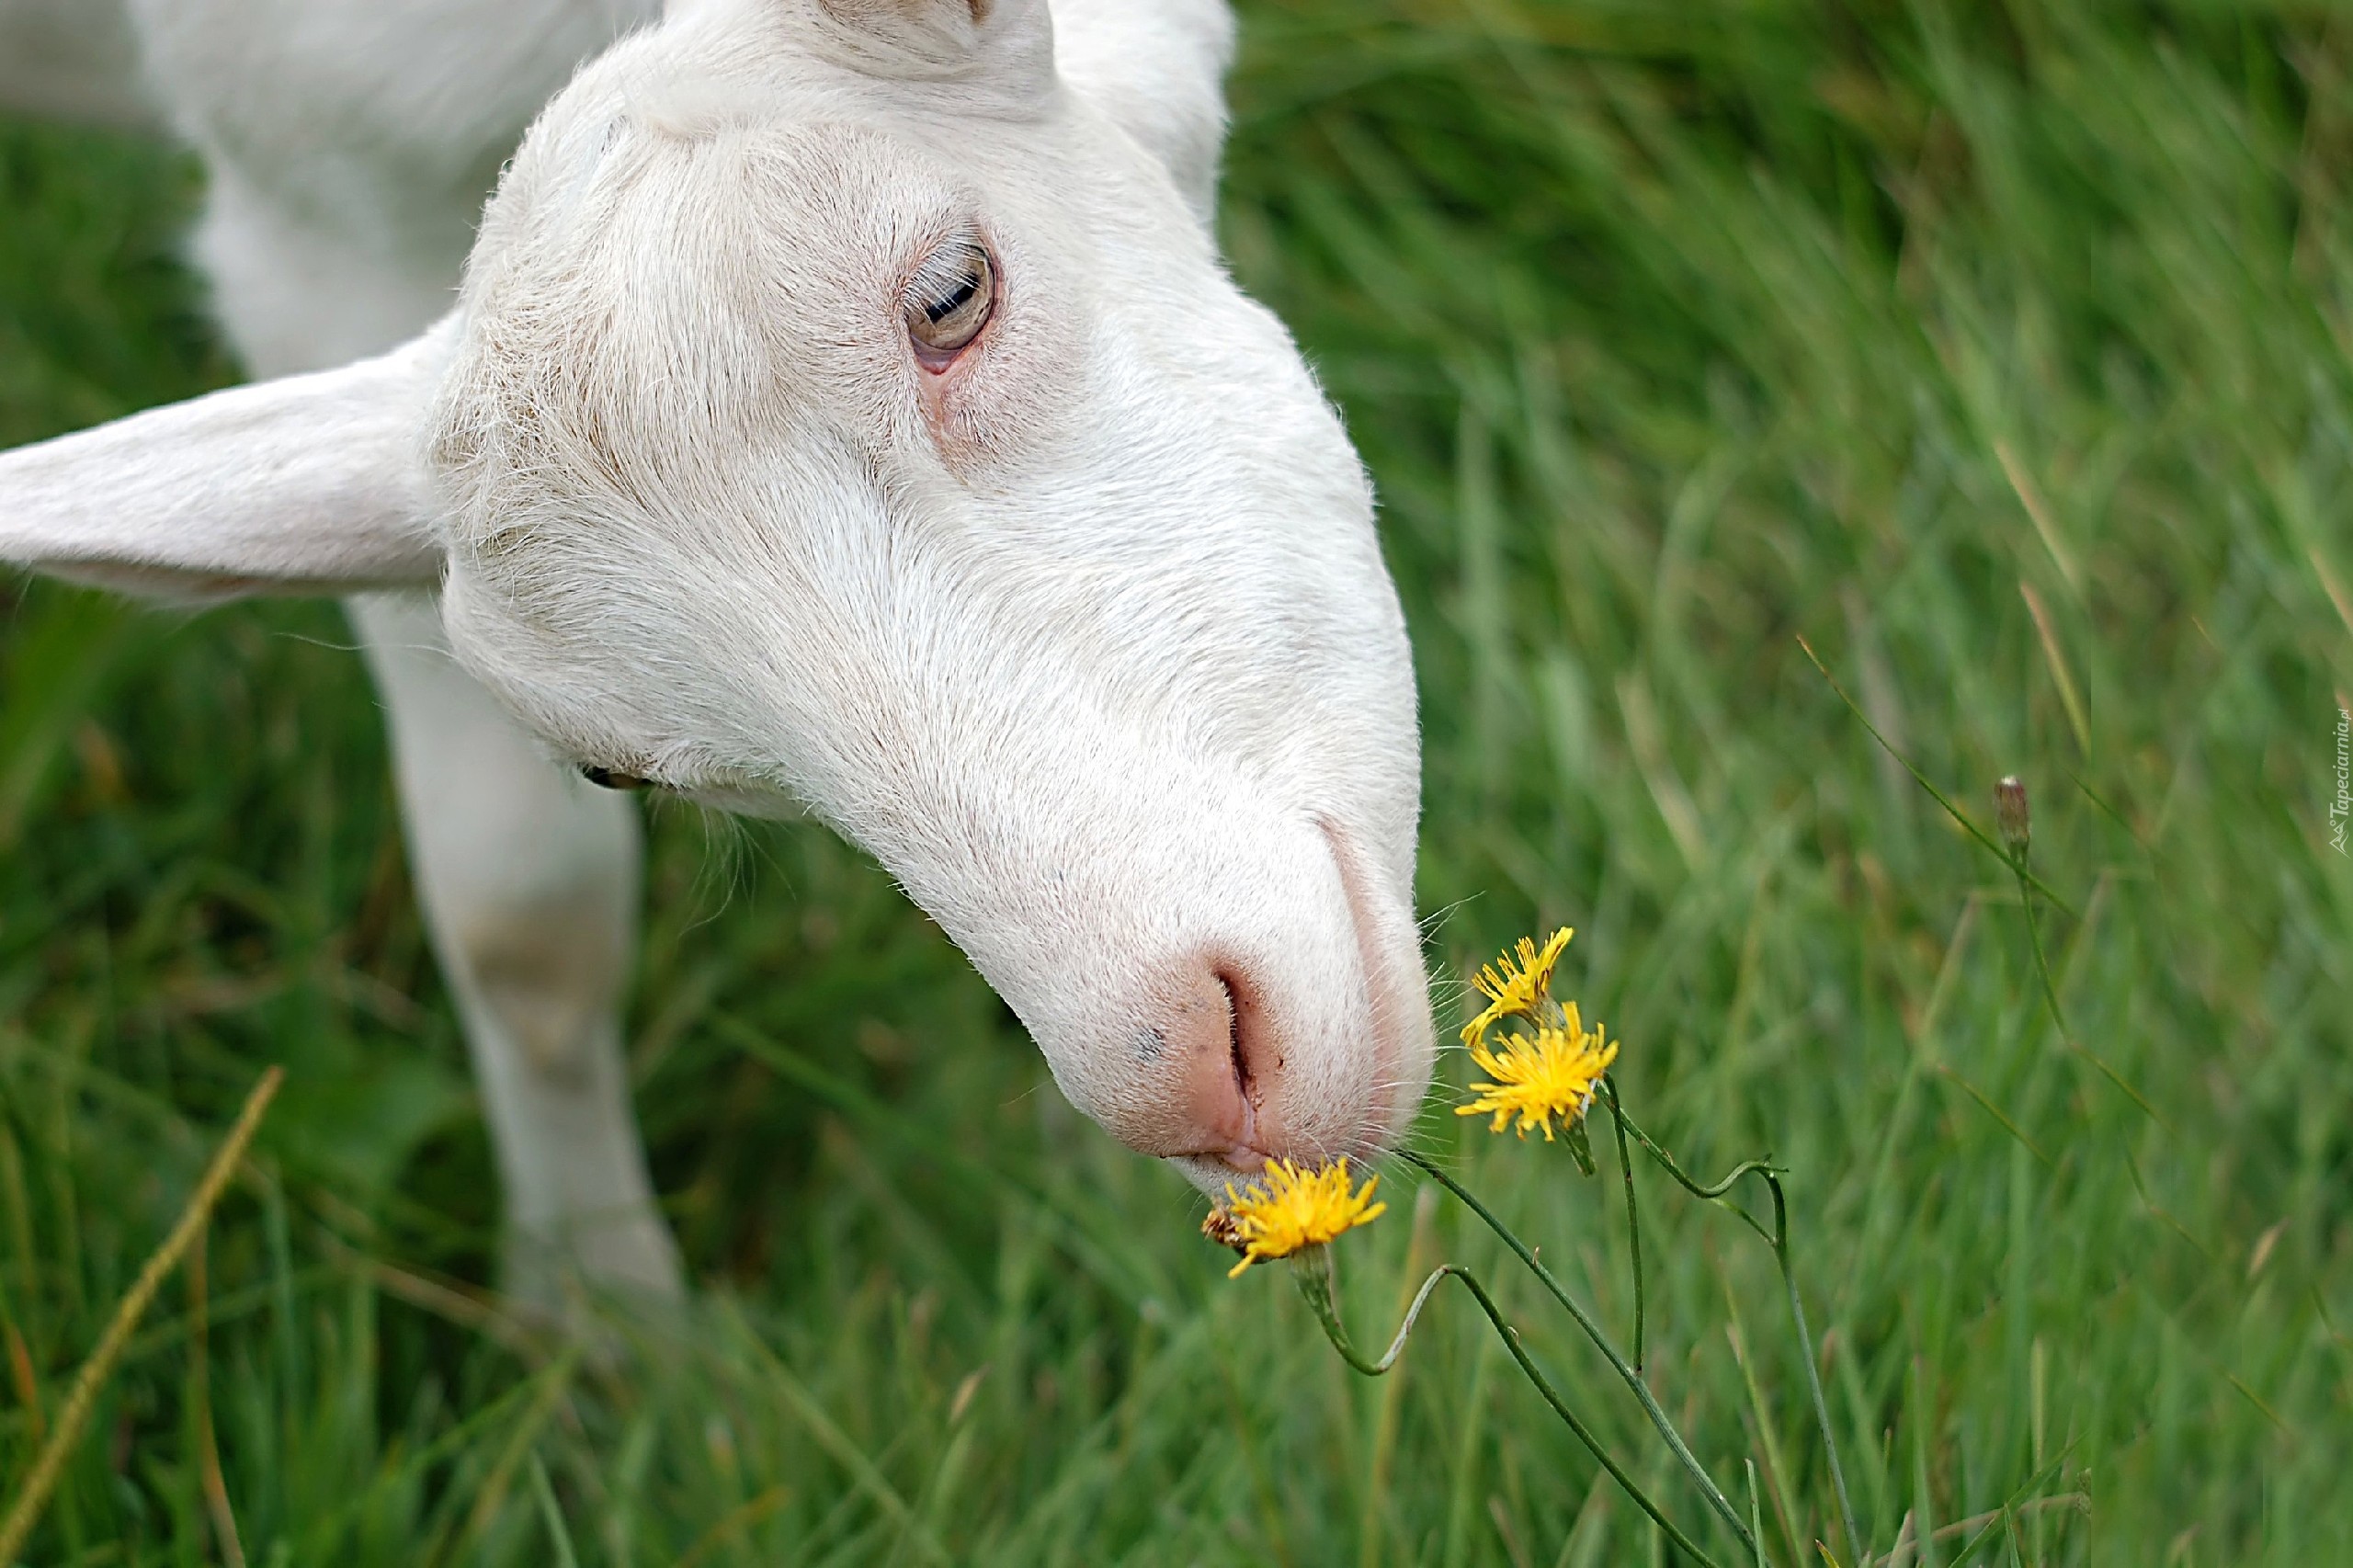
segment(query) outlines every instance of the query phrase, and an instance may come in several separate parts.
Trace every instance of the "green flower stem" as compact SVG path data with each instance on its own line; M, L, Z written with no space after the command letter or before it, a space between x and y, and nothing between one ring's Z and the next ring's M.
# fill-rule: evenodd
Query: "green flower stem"
M1615 1128L1629 1228L1631 1262L1634 1296L1633 1339L1632 1364L1638 1373L1643 1369L1644 1359L1645 1291L1640 1242L1639 1223L1626 1120L1620 1108L1614 1082L1605 1076L1601 1081L1600 1089L1610 1108Z
M1443 1279L1457 1278L1472 1294L1518 1365L1550 1406L1600 1464L1681 1551L1705 1568L1719 1566L1655 1505L1572 1410L1529 1355L1517 1330L1508 1324L1486 1289L1470 1269L1452 1264L1441 1265L1427 1277L1416 1291L1390 1346L1377 1360L1367 1360L1355 1347L1340 1319L1334 1295L1328 1250L1319 1247L1295 1262L1294 1278L1331 1343L1351 1369L1367 1377L1383 1376L1395 1366L1423 1309Z
M1443 1186L1495 1232L1570 1314L1639 1400L1651 1421L1715 1511L1728 1524L1745 1549L1754 1551L1756 1544L1745 1521L1689 1449L1637 1370L1620 1353L1593 1317L1573 1298L1519 1238L1467 1189L1422 1155L1406 1149L1398 1154Z
M1758 1233L1773 1250L1783 1281L1818 1426L1850 1551L1859 1555L1864 1549L1840 1462L1816 1361L1815 1350L1795 1277L1789 1244L1786 1198L1776 1170L1768 1161L1744 1161L1712 1187L1697 1182L1623 1113L1612 1085L1609 1101L1621 1127L1679 1184L1693 1196L1722 1204ZM1742 1177L1754 1173L1766 1182L1773 1202L1774 1219L1770 1231L1726 1194Z
M1712 1202L1720 1202L1769 1244L1776 1243L1775 1234L1740 1205L1729 1201L1726 1196L1741 1178L1753 1173L1763 1176L1778 1194L1777 1170L1768 1160L1750 1160L1738 1165L1714 1185L1703 1185L1683 1171L1673 1156L1650 1139L1630 1117L1624 1117L1623 1124L1637 1144L1692 1196Z

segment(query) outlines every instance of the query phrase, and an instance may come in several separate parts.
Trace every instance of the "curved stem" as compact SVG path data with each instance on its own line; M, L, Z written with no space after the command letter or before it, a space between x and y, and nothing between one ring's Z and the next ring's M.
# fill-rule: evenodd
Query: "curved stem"
M1331 1343L1351 1369L1366 1376L1383 1376L1394 1367L1422 1311L1441 1280L1456 1278L1471 1291L1518 1365L1545 1401L1591 1454L1680 1551L1705 1568L1719 1568L1715 1562L1670 1520L1599 1442L1540 1371L1482 1282L1469 1268L1451 1264L1438 1266L1419 1287L1388 1349L1376 1360L1367 1360L1356 1350L1340 1320L1332 1294L1328 1256L1301 1263L1294 1276Z
M1611 1343L1598 1324L1565 1290L1519 1238L1467 1189L1421 1154L1406 1149L1398 1154L1444 1187L1495 1232L1570 1314L1639 1400L1651 1421L1715 1511L1729 1525L1745 1548L1754 1551L1755 1544L1747 1527L1724 1494L1697 1460L1641 1376Z
M1688 1191L1706 1200L1721 1203L1759 1233L1771 1248L1782 1277L1817 1422L1850 1551L1859 1554L1864 1551L1836 1444L1825 1397L1819 1376L1814 1346L1805 1316L1790 1252L1786 1195L1770 1160L1743 1162L1712 1187L1700 1184L1683 1172L1677 1164L1623 1113L1612 1093L1612 1113L1645 1151ZM1773 1223L1770 1231L1726 1195L1737 1181L1750 1173L1761 1176L1768 1187L1773 1204Z
M1778 1194L1777 1169L1768 1159L1744 1161L1713 1185L1702 1184L1684 1171L1670 1154L1658 1145L1635 1122L1620 1112L1623 1126L1640 1146L1692 1196L1710 1201L1721 1202L1770 1244L1775 1235L1745 1209L1728 1199L1727 1195L1742 1177L1755 1173L1763 1176Z

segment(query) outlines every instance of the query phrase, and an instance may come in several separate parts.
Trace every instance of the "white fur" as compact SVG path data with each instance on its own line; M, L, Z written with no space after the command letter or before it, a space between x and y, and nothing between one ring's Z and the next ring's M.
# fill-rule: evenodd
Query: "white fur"
M585 1252L565 1224L592 1209L624 1212L621 1275L653 1278L641 1167L607 1148L627 1117L612 1070L611 987L564 955L624 946L633 856L598 798L551 795L550 852L493 853L538 785L482 689L558 757L633 773L733 810L813 809L882 860L1020 1014L1074 1104L1209 1187L1264 1153L1369 1153L1402 1126L1427 1079L1431 1041L1411 902L1419 766L1409 655L1359 465L1285 333L1227 279L1207 233L1231 22L1214 0L692 0L585 67L532 126L487 212L449 322L377 366L277 386L277 434L235 433L300 451L306 410L343 409L364 385L415 444L275 464L258 486L198 404L0 459L0 555L31 564L200 574L380 583L413 562L419 511L442 557L441 618L392 605L358 614L391 704L413 853L482 1064L510 1184L539 1190L538 1233ZM216 173L202 249L233 333L266 371L369 353L442 310L469 195L573 59L642 15L620 0L136 0L150 78ZM936 244L982 235L1001 264L1002 303L983 339L942 374L916 363L898 315L899 289ZM610 917L528 947L529 984L501 992L516 934L586 877ZM548 1062L571 1062L598 1154L566 1167ZM1247 1036L1252 1096L1240 1112L1225 1051L1230 995ZM296 89L254 93L255 51ZM479 688L438 660L442 637Z

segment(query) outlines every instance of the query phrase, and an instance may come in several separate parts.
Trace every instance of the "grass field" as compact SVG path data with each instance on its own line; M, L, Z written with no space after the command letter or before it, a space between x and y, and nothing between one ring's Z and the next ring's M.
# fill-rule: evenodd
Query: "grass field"
M2301 1565L2353 1559L2353 864L2328 843L2340 712L2353 686L2353 25L2322 4L2163 0L1258 0L1247 6L1222 227L1238 270L1299 332L1373 468L1417 649L1428 745L1422 896L1445 974L1542 922L1576 925L1564 985L1628 1041L1617 1075L1636 1115L1700 1170L1769 1149L1789 1170L1799 1257L1840 1449L1871 1548L1927 1562ZM0 625L0 1495L13 1492L74 1371L266 1063L290 1084L211 1231L199 1300L177 1275L113 1379L26 1562L181 1565L226 1561L208 1469L252 1564L1592 1564L1667 1561L1652 1531L1547 1414L1464 1300L1441 1295L1395 1378L1347 1373L1276 1268L1229 1283L1182 1185L1077 1121L1001 1006L875 869L814 827L725 830L656 806L648 945L632 1006L638 1096L664 1197L702 1288L687 1328L617 1358L519 1339L460 1285L490 1278L496 1196L459 1041L409 903L375 713L333 607L281 604L183 619L30 585ZM194 182L173 156L105 136L0 127L0 444L14 444L232 380L174 252ZM1768 1255L1733 1222L1645 1187L1652 1384L1721 1477L1758 1462L1770 1561L1850 1563ZM1723 1562L1731 1551L1620 1388L1478 1232L1394 1170L1390 1217L1341 1248L1347 1311L1370 1339L1432 1261L1479 1265L1585 1415ZM1623 1332L1631 1312L1616 1180L1445 1114L1425 1134ZM1887 735L1983 823L2001 773L2029 782L2049 953L2073 1044L2043 1005L2016 884L1885 756L1799 648L1802 634ZM2073 1496L1992 1532L1933 1533L2013 1503Z

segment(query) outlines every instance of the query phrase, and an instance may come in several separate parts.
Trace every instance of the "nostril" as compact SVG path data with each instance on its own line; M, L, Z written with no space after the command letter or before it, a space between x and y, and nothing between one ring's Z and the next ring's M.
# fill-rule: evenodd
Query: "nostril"
M1130 1146L1152 1154L1219 1160L1254 1173L1281 1143L1279 1080L1284 1065L1278 1027L1250 971L1224 955L1205 955L1180 969L1151 1012L1137 1021L1136 1079L1102 1120Z
M1229 963L1213 964L1211 972L1224 998L1226 1014L1225 1064L1240 1109L1240 1129L1229 1146L1218 1152L1225 1164L1255 1175L1282 1138L1278 1117L1269 1111L1269 1092L1277 1087L1286 1064L1276 1028L1272 1027L1257 988L1245 969Z
M1263 1111L1269 1090L1279 1083L1287 1063L1257 985L1246 970L1230 963L1214 965L1211 973L1225 998L1227 1017L1227 1053L1234 1083L1244 1099L1254 1110Z
M1255 1108L1258 1101L1256 1073L1245 1044L1242 1006L1234 981L1230 973L1222 970L1214 972L1214 978L1224 994L1228 1028L1228 1056L1235 1087L1245 1104Z

